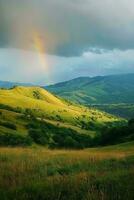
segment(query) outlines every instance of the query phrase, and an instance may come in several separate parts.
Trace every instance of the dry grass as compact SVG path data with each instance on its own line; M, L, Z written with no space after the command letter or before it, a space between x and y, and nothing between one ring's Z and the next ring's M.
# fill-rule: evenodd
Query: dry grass
M133 188L134 180L134 143L128 143L128 144L99 149L91 149L75 151L70 150L50 150L38 147L28 148L0 148L0 192L2 200L4 199L15 200L13 199L22 200L27 200L31 199L36 200L74 200L88 200L111 199L131 200L134 196Z

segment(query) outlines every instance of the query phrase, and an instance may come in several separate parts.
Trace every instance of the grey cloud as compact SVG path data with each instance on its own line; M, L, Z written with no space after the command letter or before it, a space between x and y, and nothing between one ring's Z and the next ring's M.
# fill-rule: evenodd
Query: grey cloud
M32 48L32 31L38 31L41 37L45 47L45 51L50 54L54 54L68 56L79 55L86 51L91 47L97 47L103 48L112 49L116 48L125 50L134 48L134 4L133 0L100 0L102 1L94 0L26 0L0 0L0 8L2 8L2 12L0 12L0 26L0 45L7 46L22 48Z

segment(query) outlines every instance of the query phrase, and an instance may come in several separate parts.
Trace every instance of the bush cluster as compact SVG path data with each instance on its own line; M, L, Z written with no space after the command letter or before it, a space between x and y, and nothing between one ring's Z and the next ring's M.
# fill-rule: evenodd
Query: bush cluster
M17 128L15 124L9 122L1 121L0 120L0 125L10 129L17 130Z
M48 123L39 121L35 120L37 121L31 121L27 126L27 127L29 130L29 135L33 140L35 143L43 145L47 145L51 148L75 148L73 149L89 147L91 146L91 137L88 135L80 134L73 130L68 128L58 127Z
M0 146L28 146L32 144L32 139L30 137L17 134L18 133L0 133Z
M132 119L128 121L128 124L114 127L110 128L106 128L102 130L101 134L99 135L95 138L95 142L102 146L107 145L111 145L134 140L134 119Z

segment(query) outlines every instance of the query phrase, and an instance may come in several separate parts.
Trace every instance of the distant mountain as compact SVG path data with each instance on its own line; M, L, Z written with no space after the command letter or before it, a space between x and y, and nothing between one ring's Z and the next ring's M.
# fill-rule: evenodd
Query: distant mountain
M55 94L78 103L87 104L106 104L127 103L134 103L134 74L122 74L118 75L103 76L91 77L82 77L78 78L68 81L59 83L45 87L46 89Z
M0 88L8 88L6 89L11 88L15 86L32 86L32 84L28 83L21 83L6 81L0 81Z
M133 119L134 117L134 104L102 104L102 105L100 104L98 105L94 105L94 107L98 109L114 115L128 119Z

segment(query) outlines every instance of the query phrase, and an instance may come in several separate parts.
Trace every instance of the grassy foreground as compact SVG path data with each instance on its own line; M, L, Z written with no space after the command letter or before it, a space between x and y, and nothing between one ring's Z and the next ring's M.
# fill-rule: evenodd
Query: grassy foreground
M119 199L124 200L134 200L134 192L133 188L134 184L134 142L109 147L74 151L70 150L49 150L41 147L23 148L0 148L0 199L5 200L69 200L100 200L104 199L109 200Z

